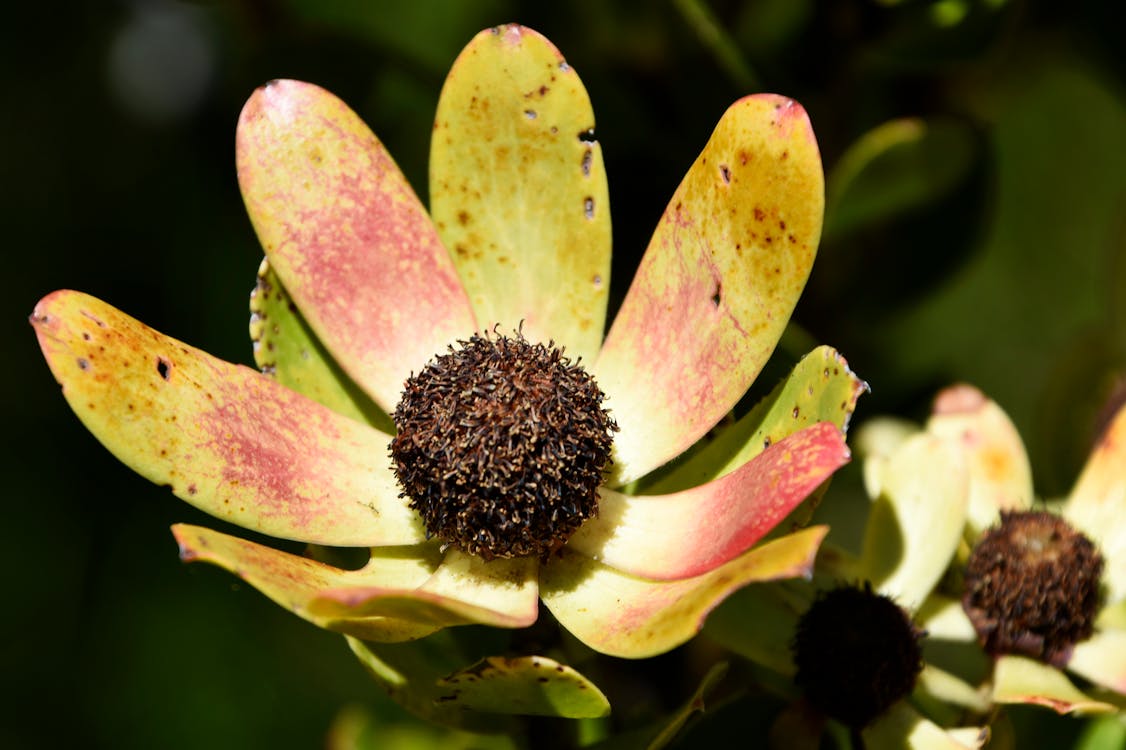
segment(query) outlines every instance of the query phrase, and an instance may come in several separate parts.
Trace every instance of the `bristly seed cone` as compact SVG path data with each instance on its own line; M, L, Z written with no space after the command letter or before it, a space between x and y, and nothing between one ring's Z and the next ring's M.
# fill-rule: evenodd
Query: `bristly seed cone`
M862 587L844 586L821 593L799 621L791 644L796 670L794 681L814 708L856 730L862 729L912 691L923 665L921 643L924 633L913 624L909 615L890 598L873 592L868 582Z
M1025 655L1058 666L1067 660L1072 646L1092 635L1100 601L1100 581L1104 563L1102 557L1088 538L1074 529L1062 518L1052 512L1002 512L1000 525L987 531L972 552L966 567L963 607L974 625L983 648L992 655L1013 654Z
M545 559L560 548L585 520L598 514L598 489L610 459L613 432L619 428L602 405L605 396L588 373L553 344L531 344L518 332L515 337L474 335L433 360L406 382L404 393L392 416L398 431L390 447L402 494L423 519L428 535L484 559L538 556Z

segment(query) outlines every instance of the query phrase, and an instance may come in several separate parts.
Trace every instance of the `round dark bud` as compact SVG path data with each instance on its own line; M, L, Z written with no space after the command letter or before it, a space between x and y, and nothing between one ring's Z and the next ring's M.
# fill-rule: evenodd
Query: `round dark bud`
M1015 654L1028 656L1059 666L1069 657L1071 646L1091 636L1100 602L1100 581L1104 560L1088 538L1075 530L1062 518L1051 512L1002 512L1000 524L985 533L972 552L966 567L963 607L976 629L980 643L990 655Z
M907 613L889 598L873 592L867 582L863 588L846 586L820 593L810 608L800 619L791 645L796 669L795 682L814 708L854 729L863 728L912 691L923 665L921 647L922 631L916 628Z
M484 559L538 556L544 559L559 549L586 519L598 514L598 488L609 460L616 423L602 406L604 394L581 366L552 344L531 344L518 332L515 337L474 335L431 361L421 372L410 377L392 417L398 430L390 448L402 494L423 519L428 535Z

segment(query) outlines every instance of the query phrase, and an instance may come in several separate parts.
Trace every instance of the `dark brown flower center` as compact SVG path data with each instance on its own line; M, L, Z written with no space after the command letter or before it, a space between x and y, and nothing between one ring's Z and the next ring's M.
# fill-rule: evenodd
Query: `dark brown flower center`
M1049 512L1003 512L1000 525L987 531L972 552L966 567L963 607L973 623L983 648L992 655L1021 654L1057 665L1066 660L1071 646L1091 636L1100 601L1100 582L1103 566L1102 557L1087 537L1073 529L1063 518Z
M816 709L854 729L862 728L910 693L922 668L921 631L914 626L908 614L888 597L873 592L869 583L862 587L846 586L821 593L810 608L800 619L791 645L796 669L795 682Z
M597 514L599 486L609 459L616 424L602 405L605 396L588 373L552 344L531 344L518 333L515 337L474 335L433 360L419 373L410 377L392 417L398 430L390 448L402 494L421 515L429 535L484 559L535 556L545 558L560 548L583 521Z

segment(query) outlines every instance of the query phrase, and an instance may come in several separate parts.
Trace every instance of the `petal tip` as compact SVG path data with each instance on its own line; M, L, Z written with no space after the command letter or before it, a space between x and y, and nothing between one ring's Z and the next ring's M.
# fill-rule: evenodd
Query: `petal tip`
M931 414L941 415L970 414L981 410L989 401L982 392L974 386L966 384L958 384L944 389L935 398Z

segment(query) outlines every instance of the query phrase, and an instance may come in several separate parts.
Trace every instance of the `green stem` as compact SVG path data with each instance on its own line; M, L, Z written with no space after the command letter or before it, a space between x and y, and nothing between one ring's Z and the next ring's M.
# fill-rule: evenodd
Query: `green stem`
M720 24L704 0L673 0L674 4L704 46L712 53L719 65L739 89L750 92L762 90L759 78L743 55L734 39Z

